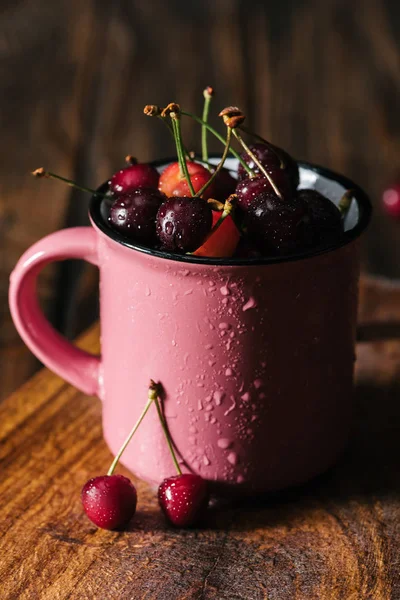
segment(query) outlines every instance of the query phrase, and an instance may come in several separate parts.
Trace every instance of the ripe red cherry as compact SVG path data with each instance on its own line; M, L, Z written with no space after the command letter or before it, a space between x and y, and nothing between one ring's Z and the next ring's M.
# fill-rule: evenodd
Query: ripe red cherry
M127 237L136 242L146 245L150 247L155 245L157 241L156 228L156 219L157 213L161 205L166 199L165 195L160 192L156 189L142 188L117 197L111 207L109 217L109 221L112 227L122 233Z
M175 196L190 196L191 194L189 187L184 175L181 173L178 161L167 166L161 174L158 186L159 190L170 197ZM208 181L212 175L203 165L191 161L187 161L187 166L190 177L195 193L197 193ZM212 183L206 190L202 196L205 200L214 196L214 184Z
M218 228L209 238L204 244L193 253L195 256L212 257L231 257L234 253L240 239L240 234L231 216L229 214ZM212 212L213 218L212 227L216 224L222 213L220 212L214 211Z
M156 229L158 238L165 249L176 252L190 252L195 250L201 246L212 226L212 211L210 207L204 199L199 197L171 197L161 205L157 214L156 223Z
M245 211L246 211L249 205L263 192L275 193L268 179L261 175L251 178L247 178L240 181L237 185L236 190L238 206ZM273 181L285 200L290 200L292 197L292 192L291 185L284 170L277 168L271 169L270 175Z
M101 528L111 530L119 528L128 523L135 514L137 501L137 494L135 488L129 479L121 475L106 475L90 479L83 487L81 494L81 498L84 511L90 520L96 525Z
M209 499L209 495L207 483L203 478L198 475L192 474L182 474L166 478L160 485L158 491L158 497L160 506L169 522L177 527L188 527L196 523L202 516L207 507Z
M136 163L138 164L133 164L115 173L110 180L109 185L111 191L116 194L125 194L142 187L149 188L158 188L159 174L155 167L145 163Z
M395 184L383 192L382 199L383 208L389 216L397 220L400 219L400 184Z
M312 235L314 244L334 242L340 238L344 231L342 215L340 211L333 202L315 190L309 189L304 189L297 192L297 199L306 203L312 228Z
M297 162L285 151L278 147L261 143L257 143L249 146L249 147L253 153L269 173L281 168L281 158L286 166L282 169L285 173L291 185L293 193L297 189L299 182L299 172ZM259 168L253 161L253 159L245 152L240 156L255 173L259 173ZM238 178L241 180L248 177L247 172L239 162L238 169Z
M249 205L245 217L245 223L249 240L253 244L265 255L290 253L308 247L312 242L312 230L306 204L302 201L298 200L290 202L282 200L272 193L264 192Z

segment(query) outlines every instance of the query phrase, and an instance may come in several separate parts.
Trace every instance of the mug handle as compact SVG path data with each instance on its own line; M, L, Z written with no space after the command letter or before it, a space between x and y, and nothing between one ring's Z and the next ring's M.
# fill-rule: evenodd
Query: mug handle
M99 395L101 366L100 358L76 347L53 328L39 307L36 289L36 281L39 273L48 263L68 259L82 259L98 266L97 233L90 227L76 227L58 231L47 236L29 248L20 259L10 277L9 298L10 311L15 325L22 339L39 360L50 369L86 394L91 395Z

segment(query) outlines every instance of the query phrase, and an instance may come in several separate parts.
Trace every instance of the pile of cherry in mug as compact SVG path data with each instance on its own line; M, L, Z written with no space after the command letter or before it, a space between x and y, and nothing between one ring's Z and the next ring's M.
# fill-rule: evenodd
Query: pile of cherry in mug
M132 244L168 252L214 258L230 257L239 258L264 257L295 254L323 245L335 243L344 231L343 221L352 199L349 189L337 205L314 189L299 189L299 170L297 162L285 151L250 131L243 124L246 116L236 107L228 107L219 112L226 130L224 136L208 123L208 113L213 92L212 88L205 88L203 118L182 110L178 104L172 103L163 109L155 105L145 106L145 115L155 117L167 126L175 140L177 160L167 165L161 173L153 165L139 162L131 156L126 157L127 166L112 175L105 193L84 188L75 183L41 168L32 173L37 176L57 178L97 196L107 196L109 209L108 225ZM202 154L199 158L185 147L182 137L181 122L184 118L193 119L201 125ZM207 145L207 133L217 137L224 146L221 159L217 165L209 160ZM228 156L236 157L238 166L236 174L223 167Z
M225 139L218 135L226 145L219 165L209 163L207 149L203 147L202 159L196 159L183 145L180 125L183 115L199 120L203 130L203 142L208 128L214 134L218 133L206 121L182 111L178 104L171 104L162 110L153 105L145 107L145 113L163 120L170 128L176 143L178 160L169 164L160 174L153 165L138 162L131 157L127 157L128 166L114 174L109 183L110 191L114 199L109 212L109 225L133 243L169 252L211 257L251 257L289 254L336 241L343 233L343 216L348 207L346 199L338 208L328 199L316 191L309 189L298 190L299 172L297 162L286 152L247 130L243 125L244 115L237 107L228 107L219 113L226 127ZM238 158L237 179L224 166L225 159L230 153ZM243 132L256 139L255 143L246 143L242 136ZM231 146L234 138L242 150L240 154ZM212 91L208 88L204 93L212 95Z

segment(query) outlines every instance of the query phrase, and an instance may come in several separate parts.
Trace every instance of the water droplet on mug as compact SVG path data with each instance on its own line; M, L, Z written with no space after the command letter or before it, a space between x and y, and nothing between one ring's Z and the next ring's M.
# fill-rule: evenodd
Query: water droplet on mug
M248 402L251 398L250 394L248 393L250 392L245 392L247 393L244 393L241 397L242 400L246 402Z
M149 287L147 285L146 287L145 294L148 298L151 294L151 291Z
M222 449L227 449L232 445L232 441L227 438L219 438L217 442L218 447Z
M222 405L221 404L225 395L223 391L217 390L213 393L213 396L216 406Z
M245 312L258 306L254 298L252 297L250 297L246 303L242 306L242 311Z
M227 457L228 462L234 466L236 465L238 461L238 457L236 453L234 452L230 452Z
M203 457L203 463L205 466L209 466L211 463L207 456L205 454Z
M224 296L228 296L230 295L230 291L228 287L225 285L220 288L220 293Z
M262 379L257 379L255 380L254 380L253 384L256 389L258 389L263 386L263 382L264 383Z

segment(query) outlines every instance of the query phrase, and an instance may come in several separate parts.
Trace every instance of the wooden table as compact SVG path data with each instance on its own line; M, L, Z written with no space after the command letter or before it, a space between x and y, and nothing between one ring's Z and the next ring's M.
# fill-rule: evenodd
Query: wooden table
M167 526L158 508L154 491L138 480L139 508L129 530L117 533L96 529L83 514L79 497L81 486L91 476L105 473L112 458L102 438L99 401L83 395L46 370L42 370L0 406L0 450L1 470L0 493L0 599L146 599L343 600L396 600L400 598L399 556L400 552L399 446L400 434L400 340L359 344L358 351L355 425L349 448L336 467L311 483L261 502L210 509L205 528L188 531L175 530ZM360 320L379 322L368 330L373 338L383 334L398 335L400 316L400 287L386 282L368 279L362 284ZM98 332L95 327L80 342L89 351L98 351Z

